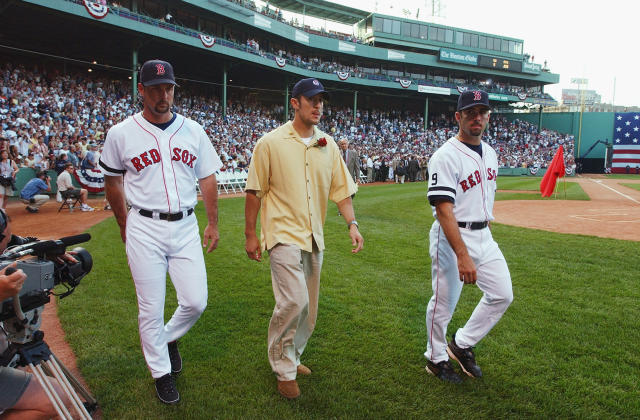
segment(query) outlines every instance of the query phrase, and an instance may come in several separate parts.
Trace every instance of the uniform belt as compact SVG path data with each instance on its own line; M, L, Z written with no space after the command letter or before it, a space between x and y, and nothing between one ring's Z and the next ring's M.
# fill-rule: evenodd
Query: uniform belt
M483 221L485 222L458 222L458 226L462 228L464 228L472 230L477 230L486 228L488 225L488 221Z
M191 208L185 211L174 213L164 213L154 212L149 210L141 209L138 210L139 214L145 217L156 218L156 214L158 219L162 220L173 221L177 221L192 214L195 209Z

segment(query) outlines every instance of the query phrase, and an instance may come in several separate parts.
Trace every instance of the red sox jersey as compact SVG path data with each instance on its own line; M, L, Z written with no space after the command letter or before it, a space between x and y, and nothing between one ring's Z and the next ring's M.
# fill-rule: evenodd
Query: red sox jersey
M163 130L146 121L140 112L114 126L108 131L100 161L100 166L104 174L110 176L124 175L124 187L127 201L135 208L161 212L175 213L194 207L197 203L197 194L195 186L195 179L202 179L216 172L223 165L204 129L196 122L177 114L173 123Z
M456 137L452 137L433 154L428 165L430 177L429 186L427 197L444 196L451 198L455 204L453 210L456 220L462 222L477 222L490 221L494 219L492 212L495 196L498 167L497 157L494 149L485 142L481 142L482 150L482 157L457 139ZM437 217L435 208L432 204L433 217Z

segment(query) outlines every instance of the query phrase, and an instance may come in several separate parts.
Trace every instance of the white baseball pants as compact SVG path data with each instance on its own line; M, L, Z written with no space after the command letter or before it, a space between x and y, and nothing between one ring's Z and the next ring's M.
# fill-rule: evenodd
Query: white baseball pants
M300 358L315 327L317 316L320 276L323 259L323 252L318 250L314 241L312 253L302 251L297 245L285 244L278 244L269 251L272 277L272 285L276 304L270 322L268 333L268 357L273 371L281 382L295 379Z
M194 214L177 221L158 220L142 216L133 208L128 214L126 232L127 236L126 249L130 268L136 289L139 313L138 317L140 338L144 357L154 379L171 372L167 343L179 339L195 324L207 305L207 279L197 220ZM167 270L176 291L179 305L168 322L164 324L164 312Z
M460 228L461 235L471 257L476 265L477 275L477 286L484 294L466 324L455 333L456 344L463 348L474 346L495 326L513 300L511 278L505 259L497 244L493 239L490 228L475 230ZM426 314L427 334L427 350L424 356L435 364L448 359L446 331L462 291L463 283L460 279L457 264L457 257L449 244L439 223L435 220L430 231L430 252L432 263L432 281L433 295L429 301Z

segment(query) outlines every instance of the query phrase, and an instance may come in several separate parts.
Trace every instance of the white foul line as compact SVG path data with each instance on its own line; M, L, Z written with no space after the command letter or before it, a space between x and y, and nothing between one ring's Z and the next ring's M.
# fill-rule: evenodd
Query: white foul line
M603 184L601 180L597 180L591 179L593 182L597 183L602 186L634 202L638 204L640 204L640 202L629 196L616 190L615 189L604 184Z

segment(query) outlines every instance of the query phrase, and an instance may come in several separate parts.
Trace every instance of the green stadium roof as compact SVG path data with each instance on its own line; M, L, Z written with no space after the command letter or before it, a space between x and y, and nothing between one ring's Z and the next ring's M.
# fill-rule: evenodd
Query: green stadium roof
M353 8L336 3L320 0L270 0L270 6L297 13L351 25L356 23L370 15L372 13L362 10Z

